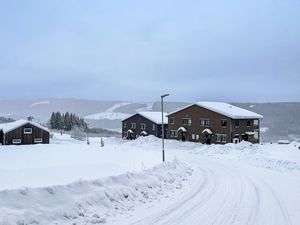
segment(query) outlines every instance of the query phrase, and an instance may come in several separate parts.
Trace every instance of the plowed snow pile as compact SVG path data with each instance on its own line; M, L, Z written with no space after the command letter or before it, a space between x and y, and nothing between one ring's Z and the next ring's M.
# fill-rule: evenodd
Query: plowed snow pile
M151 201L156 201L172 190L180 189L184 183L192 173L192 169L176 160L172 162L167 162L151 169L138 173L127 173L122 175L105 178L92 181L80 181L68 185L56 186L51 186L43 188L26 188L15 190L0 191L0 225L31 224L40 224L44 225L51 224L91 224L106 223L106 217L119 213L132 210L136 205Z

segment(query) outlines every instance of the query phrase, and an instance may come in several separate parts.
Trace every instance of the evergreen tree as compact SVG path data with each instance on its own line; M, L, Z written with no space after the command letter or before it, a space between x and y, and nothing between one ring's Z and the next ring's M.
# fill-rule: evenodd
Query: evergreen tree
M67 112L62 114L59 112L53 112L51 115L49 124L51 129L64 130L70 131L71 130L75 128L77 129L77 128L85 131L87 128L87 124L84 120L84 119L79 117L72 113Z

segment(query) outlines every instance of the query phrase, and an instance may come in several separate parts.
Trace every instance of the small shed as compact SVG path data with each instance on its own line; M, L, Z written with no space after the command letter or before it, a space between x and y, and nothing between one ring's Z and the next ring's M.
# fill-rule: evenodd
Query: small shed
M0 144L5 145L16 145L37 144L49 144L50 134L49 130L45 127L39 124L34 122L22 119L14 122L2 124L0 124Z

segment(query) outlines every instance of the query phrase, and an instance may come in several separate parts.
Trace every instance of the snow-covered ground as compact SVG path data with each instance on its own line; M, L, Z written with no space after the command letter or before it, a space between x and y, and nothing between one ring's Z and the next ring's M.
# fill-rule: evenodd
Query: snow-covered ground
M112 120L122 120L130 116L129 114L124 113L116 112L117 109L123 106L125 106L130 104L132 103L123 102L125 103L122 103L116 104L108 109L104 112L93 114L86 116L85 115L85 119L101 120L105 119Z
M66 135L55 135L51 145L17 146L0 146L0 225L23 224L61 224L113 224L117 225L136 224L211 224L222 225L228 224L295 225L300 224L300 144L296 142L285 145L272 144L254 145L244 142L239 144L215 145L210 146L193 143L166 140L166 163L161 164L161 140L153 137L140 138L134 141L127 141L116 138L105 139L105 147L101 147L99 138L91 139L91 145L71 139Z

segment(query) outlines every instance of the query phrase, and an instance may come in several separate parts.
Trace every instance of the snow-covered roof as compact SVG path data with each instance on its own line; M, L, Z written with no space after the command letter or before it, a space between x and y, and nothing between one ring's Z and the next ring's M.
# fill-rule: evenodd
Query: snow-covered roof
M136 114L138 114L144 117L157 124L162 124L162 113L160 112L139 112ZM168 124L168 122L167 113L163 113L164 117L164 124ZM125 120L131 117L133 116L131 116L125 119Z
M234 119L263 119L263 116L254 112L226 103L222 102L197 102L197 103L190 105L178 110L171 113L169 115L173 114L189 107L195 105L202 107L228 117Z
M186 128L182 127L181 127L177 130L179 131L186 132L187 131Z
M203 130L202 133L206 133L210 134L214 133L209 129L207 128Z
M7 133L19 127L24 126L24 125L29 123L30 124L44 130L49 132L48 128L45 127L40 125L40 124L30 121L22 119L18 120L17 121L3 124L0 124L0 130L3 130L4 133Z

